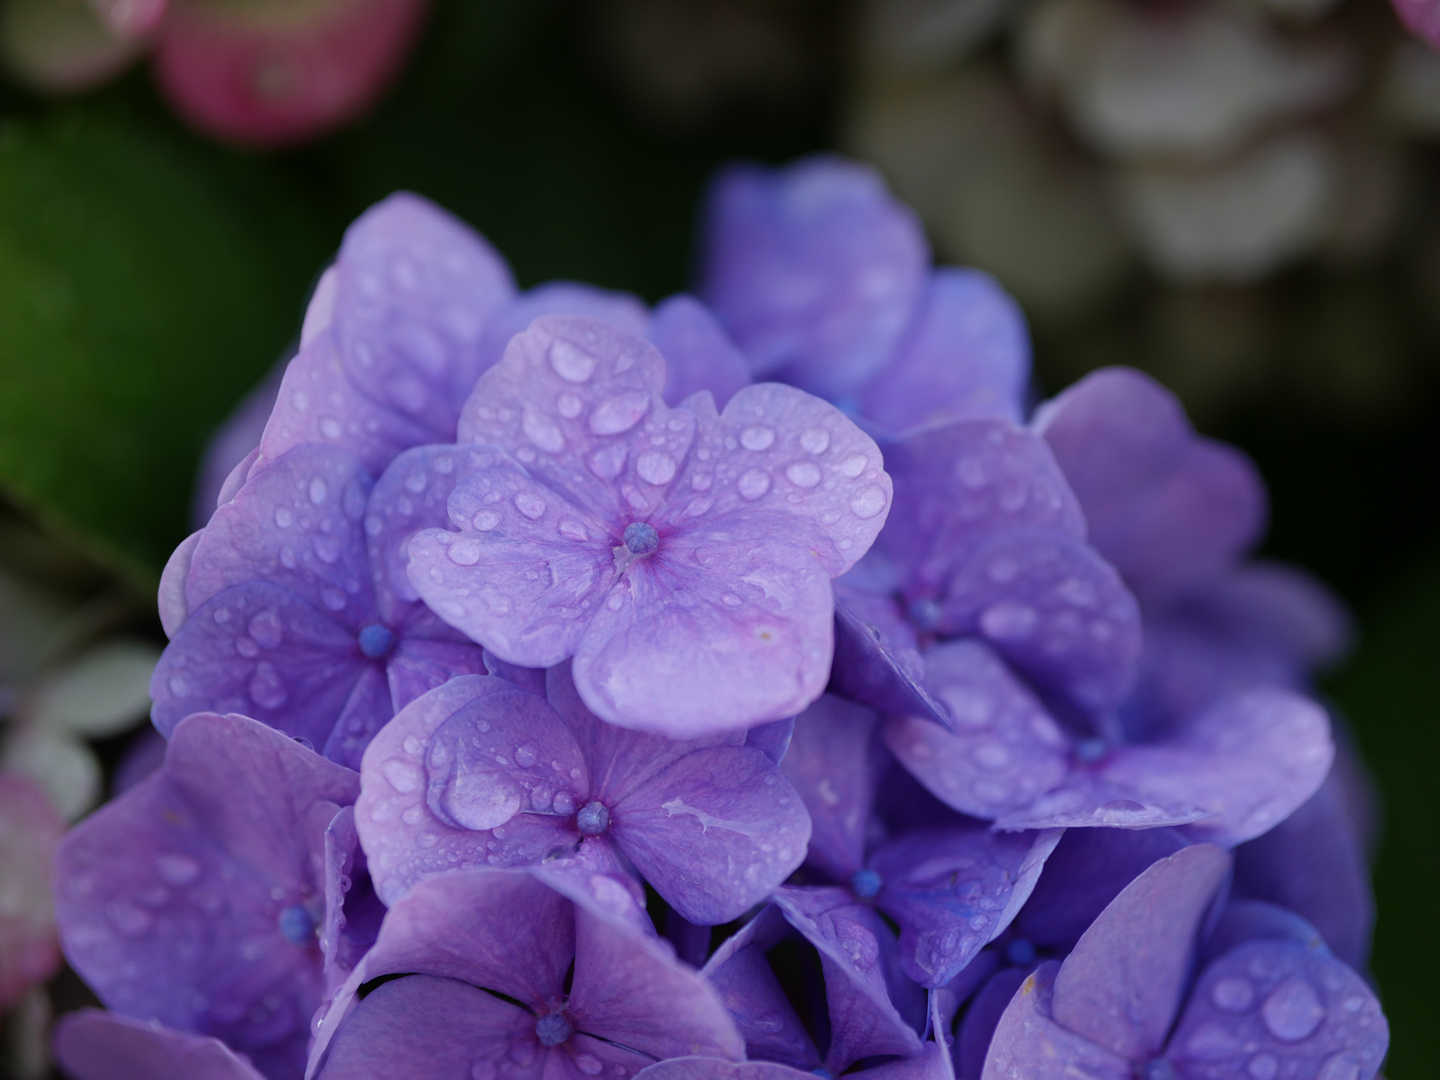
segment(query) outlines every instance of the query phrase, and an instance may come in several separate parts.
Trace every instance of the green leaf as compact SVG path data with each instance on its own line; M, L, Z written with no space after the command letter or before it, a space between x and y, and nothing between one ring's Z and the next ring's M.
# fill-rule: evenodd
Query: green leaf
M71 534L141 587L151 587L174 545L185 535L193 475L207 438L242 394L262 377L297 330L307 282L320 267L327 246L296 199L263 162L174 137L139 121L70 112L35 122L8 121L0 130L0 489L51 526Z
M1440 893L1437 782L1440 766L1440 562L1405 576L1362 623L1364 634L1356 656L1329 688L1352 723L1365 758L1379 784L1384 802L1384 830L1375 875L1378 914L1373 962L1390 1025L1392 1045L1385 1072L1393 1080L1430 1076L1440 1057L1440 1030L1433 1019L1440 1011L1440 923L1435 910Z

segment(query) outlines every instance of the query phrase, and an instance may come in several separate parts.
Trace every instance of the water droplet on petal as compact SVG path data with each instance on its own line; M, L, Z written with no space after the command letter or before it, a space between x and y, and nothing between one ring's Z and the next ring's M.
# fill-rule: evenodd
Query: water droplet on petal
M481 552L480 544L476 541L471 539L462 539L451 543L447 549L447 554L450 560L457 565L464 566L470 566L478 562Z
M200 863L193 858L180 854L162 854L156 858L156 871L161 880L172 886L180 887L190 884L199 876L201 869Z
M557 397L556 407L561 416L567 419L574 419L579 416L583 406L581 400L577 395L566 392Z
M742 474L737 483L737 488L742 497L748 500L754 500L766 495L771 485L771 479L768 473L761 469L753 468Z
M629 430L643 417L650 407L650 395L640 391L631 391L605 399L592 411L588 423L589 429L593 434L603 436L619 434Z
M546 504L541 496L529 491L523 491L514 496L514 503L523 515L532 520L538 519L545 513Z
M805 431L800 437L799 441L802 448L809 453L815 455L821 454L828 448L830 441L830 436L824 429L814 428Z
M419 768L410 762L397 758L384 762L381 767L381 772L394 789L401 794L407 794L417 788L421 779L421 774Z
M1272 991L1260 1010L1265 1025L1275 1037L1288 1041L1297 1041L1311 1034L1324 1018L1325 1010L1314 987L1300 976L1291 976Z
M811 488L817 485L821 479L821 472L818 466L809 462L796 462L787 467L785 474L792 484L804 488Z
M841 464L840 470L847 478L855 478L861 475L868 465L868 459L863 455L857 454L849 457Z
M583 1073L590 1076L598 1075L602 1070L603 1066L599 1059L592 1055L582 1054L574 1058L575 1066Z
M989 606L981 614L979 622L982 631L990 638L1003 641L1023 640L1032 633L1038 621L1038 616L1034 609L1015 601L1005 600Z
M1351 1055L1347 1053L1338 1053L1327 1058L1317 1073L1315 1080L1358 1080L1360 1073L1360 1067L1358 1061Z
M1253 1001L1254 994L1252 985L1244 978L1232 977L1218 980L1211 989L1211 1000L1217 1008L1230 1012L1242 1012L1249 1008Z
M521 768L527 769L534 765L537 755L536 747L527 743L517 748L514 756L516 765Z
M472 519L472 525L476 531L487 532L496 528L502 520L500 515L494 511L482 510L476 513Z
M527 438L538 448L549 453L557 453L564 448L565 441L558 425L549 417L526 405L522 418L522 429Z
M775 430L762 425L755 425L745 429L740 436L740 443L747 450L758 452L768 449L775 441Z
M283 507L279 507L274 511L273 518L276 525L281 528L289 528L293 523L293 513L287 508Z
M674 476L677 470L677 464L673 457L662 451L647 451L637 457L635 466L637 474L648 483L654 485L662 485L668 483Z
M1260 1053L1253 1056L1247 1064L1246 1071L1253 1080L1272 1080L1277 1075L1279 1067L1278 1061L1273 1055L1266 1053Z
M267 709L279 709L288 698L288 691L283 681L271 664L261 661L247 684L249 695L256 704Z
M556 339L551 345L548 351L548 357L553 370L562 378L572 383L580 384L589 380L593 374L598 362L597 358L571 342L563 339Z
M883 490L876 486L872 486L865 489L855 497L851 504L851 508L855 515L863 520L867 520L873 518L883 510L886 504L886 498Z

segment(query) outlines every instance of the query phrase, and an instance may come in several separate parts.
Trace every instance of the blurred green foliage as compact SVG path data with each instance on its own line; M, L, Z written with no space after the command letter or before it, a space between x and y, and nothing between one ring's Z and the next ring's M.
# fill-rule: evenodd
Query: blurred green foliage
M138 583L151 582L184 529L195 463L212 428L274 361L294 329L306 286L326 247L292 192L249 161L156 131L143 122L64 110L38 121L8 119L0 129L0 483L14 500L65 532L79 532L93 549Z

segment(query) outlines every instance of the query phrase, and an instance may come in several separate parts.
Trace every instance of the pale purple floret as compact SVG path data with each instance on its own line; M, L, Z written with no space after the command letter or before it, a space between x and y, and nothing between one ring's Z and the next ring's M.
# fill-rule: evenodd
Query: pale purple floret
M1373 993L1357 974L1332 955L1304 921L1264 904L1233 906L1211 935L1205 930L1229 868L1230 856L1208 844L1190 846L1154 864L1123 890L1086 932L1063 963L1047 962L1021 984L997 1025L983 1071L984 1080L1050 1080L1082 1073L1104 1080L1226 1080L1235 1076L1313 1078L1343 1076L1366 1080L1376 1075L1388 1044L1388 1028Z
M410 542L410 580L433 611L507 662L545 668L574 656L574 680L589 709L610 723L690 738L795 715L821 693L828 677L833 644L833 599L830 582L866 552L890 509L890 482L875 443L832 406L792 387L770 384L744 387L719 414L703 392L673 410L659 398L666 379L665 361L653 347L591 318L550 316L512 340L504 360L482 377L461 418L460 439L488 447L489 460L456 485L448 507L455 531L424 530Z
M747 733L738 731L693 741L677 741L607 725L584 708L565 664L548 672L545 698L498 677L459 677L412 703L380 734L365 755L356 823L380 897L392 905L426 878L468 867L532 865L574 855L579 867L634 868L679 914L692 923L714 926L737 918L786 879L804 858L811 824L801 801L764 750L746 744Z
M916 815L925 823L887 832L874 810L883 771L890 762L878 738L879 717L868 709L827 695L796 719L795 735L781 768L803 799L814 825L806 864L817 876L848 888L856 901L872 904L898 925L901 963L906 974L924 987L936 988L950 982L986 944L1003 932L1028 897L1060 835L1059 830L1017 834L996 833L985 823L956 816L933 804Z
M712 188L707 209L702 292L759 377L791 382L859 413L878 429L895 434L954 419L987 416L1022 420L1030 370L1030 344L1020 307L987 275L970 269L930 269L930 252L913 211L893 198L876 172L867 166L830 157L814 157L776 171L745 164L720 173Z
M701 1054L739 1061L745 1045L714 991L643 926L644 914L621 882L598 875L582 889L561 893L525 871L481 870L460 872L425 881L389 911L375 946L320 1019L312 1065L323 1080L411 1075L579 1080L600 1075L627 1078L653 1062L681 1054ZM405 976L385 983L356 1003L360 984L391 973Z
M701 973L715 988L746 1040L747 1057L778 1061L808 1071L822 1066L836 1076L860 1059L881 1056L915 1057L924 1049L919 1033L925 1022L925 993L902 973L895 936L872 907L857 901L848 890L836 888L799 889L787 886L776 891L771 904L718 948ZM824 980L824 1010L828 1017L828 1047L824 1041L824 1023L807 1028L788 1000L766 954L791 936L793 930L817 953Z
M264 1080L243 1054L237 1054L216 1038L167 1029L152 1021L138 1020L94 1009L85 1009L60 1017L53 1032L54 1058L66 1075L74 1080Z
M480 648L435 616L419 600L404 573L403 547L415 530L444 521L445 499L474 456L461 447L425 447L403 453L376 484L357 459L338 447L304 443L254 474L167 570L171 593L170 615L181 617L152 680L153 720L164 735L188 714L201 710L241 712L310 743L332 759L355 768L372 735L409 701L455 675L485 670Z
M221 1038L273 1080L300 1076L305 1059L311 1016L325 994L327 979L319 931L338 898L327 894L327 855L345 846L329 827L358 794L360 777L246 717L198 714L182 722L172 734L163 768L72 830L56 858L56 911L66 956L106 1005L127 1016L155 1019L173 1029Z

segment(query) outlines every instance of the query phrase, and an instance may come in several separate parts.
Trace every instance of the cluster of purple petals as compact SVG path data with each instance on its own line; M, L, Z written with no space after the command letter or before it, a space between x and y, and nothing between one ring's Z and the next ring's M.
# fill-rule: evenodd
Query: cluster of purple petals
M1244 455L1196 434L1173 396L1136 371L1102 370L1032 410L1027 330L1015 304L984 274L934 266L916 220L866 167L824 157L779 170L738 166L717 178L707 210L701 288L658 304L565 282L521 292L486 241L420 197L397 194L357 220L313 294L296 356L216 444L217 505L166 566L159 603L169 643L151 688L165 758L67 837L56 866L56 905L66 957L106 1005L60 1021L56 1057L76 1080L444 1078L480 1080L796 1080L864 1074L874 1080L1221 1080L1371 1080L1386 1052L1386 1024L1364 976L1372 917L1367 864L1374 814L1363 770L1307 682L1346 647L1344 612L1303 573L1250 557L1265 525L1265 489Z

